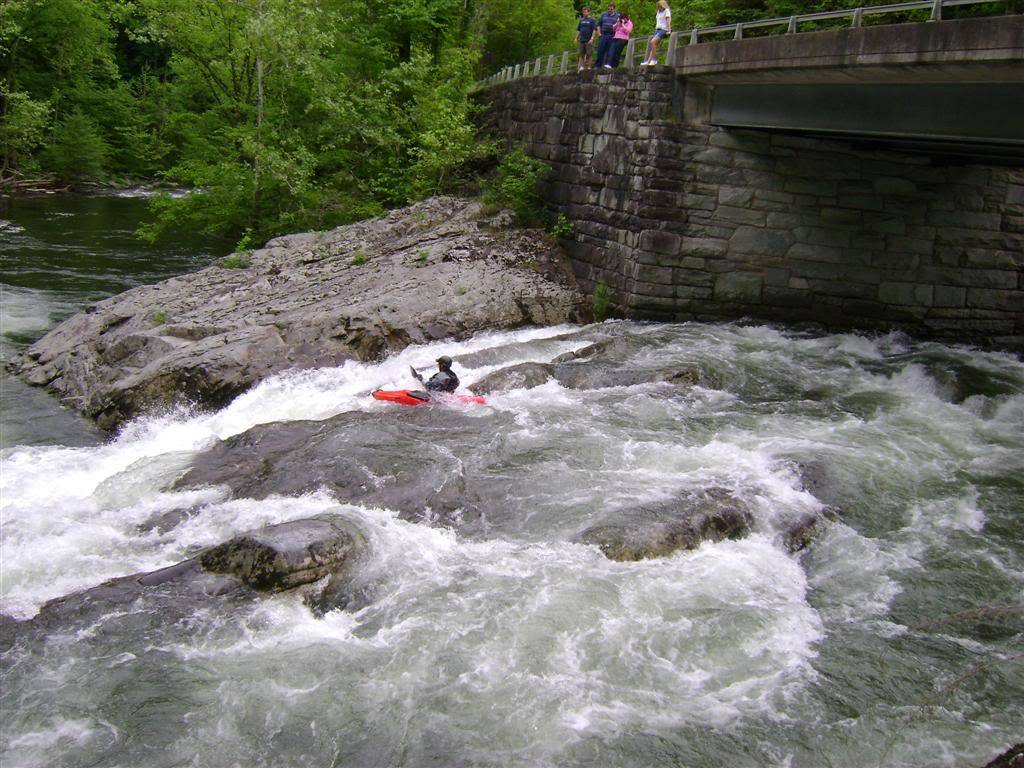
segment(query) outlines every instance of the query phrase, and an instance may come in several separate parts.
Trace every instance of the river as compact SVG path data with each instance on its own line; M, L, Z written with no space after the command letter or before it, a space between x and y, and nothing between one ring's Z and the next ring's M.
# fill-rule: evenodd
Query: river
M274 376L217 412L177 411L140 419L108 438L50 399L3 374L1 613L27 620L47 601L118 576L173 564L240 531L333 510L357 522L370 542L363 603L317 619L296 595L285 592L238 611L198 611L186 621L168 622L144 602L7 647L2 656L0 762L5 768L36 766L780 766L981 766L1024 734L1024 363L1006 354L882 335L828 334L750 324L648 324L614 321L592 326L528 329L410 348L386 361ZM332 417L351 412L370 414L369 428L352 436L401 461L415 439L420 452L438 434L437 448L488 492L486 523L457 531L402 521L391 509L341 505L326 492L261 499L231 498L220 488L168 491L169 482L205 447L260 424ZM139 199L55 197L6 203L0 223L5 359L90 300L208 263L218 249L193 238L162 247L141 246L130 235L143 213ZM678 367L702 372L696 387L657 383L579 390L549 384L492 396L481 406L403 410L368 398L371 388L407 385L406 369L449 353L465 384L515 361L547 361L596 341L614 341L609 371ZM579 541L579 532L708 488L725 489L754 514L751 534L640 562L617 563ZM809 513L827 517L811 547L793 554L782 543L787 521ZM184 507L188 517L165 530L148 522Z

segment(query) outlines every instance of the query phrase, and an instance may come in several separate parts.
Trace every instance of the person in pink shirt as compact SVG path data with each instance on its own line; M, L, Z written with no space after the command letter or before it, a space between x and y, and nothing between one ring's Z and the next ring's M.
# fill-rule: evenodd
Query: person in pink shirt
M608 58L608 63L604 63L604 68L612 68L618 66L622 50L624 49L628 42L633 28L633 23L628 15L623 13L620 18L615 24L613 28L613 39Z

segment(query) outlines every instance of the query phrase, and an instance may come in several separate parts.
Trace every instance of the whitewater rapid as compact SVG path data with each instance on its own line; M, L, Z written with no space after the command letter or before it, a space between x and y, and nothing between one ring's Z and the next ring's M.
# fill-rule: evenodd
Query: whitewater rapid
M3 765L585 765L728 764L745 765L959 765L998 750L1020 722L1021 671L1011 655L1020 635L980 635L956 624L921 630L923 618L1020 600L1024 578L1019 516L1024 449L1024 366L1009 355L913 342L901 336L811 335L762 326L612 323L495 333L408 349L383 361L275 375L215 413L181 409L140 418L103 444L82 447L16 446L0 453L0 614L29 620L45 602L115 577L174 564L241 531L331 511L351 519L368 537L370 556L356 579L365 603L318 618L292 593L266 597L239 616L197 615L189 626L164 626L155 614L141 633L116 616L4 652ZM352 411L402 416L368 395L373 389L409 387L408 366L427 369L440 354L452 356L464 385L518 362L544 362L607 338L624 342L615 365L634 370L689 366L703 373L700 385L681 388L666 382L575 391L556 383L489 396L487 404L452 408L444 415L491 446L489 475L504 480L500 510L471 534L402 520L394 510L339 503L326 489L297 497L231 498L225 487L167 490L205 449L260 424L328 419ZM751 535L652 560L619 564L578 540L579 531L633 509L711 487L727 489L752 510ZM786 522L809 513L830 519L807 553L790 553L781 541ZM980 372L998 385L960 397L939 372L959 365ZM987 659L997 677L939 695L966 667ZM828 495L809 486L803 467L817 462L829 467ZM181 508L190 512L168 531L151 521ZM939 710L921 710L938 695Z

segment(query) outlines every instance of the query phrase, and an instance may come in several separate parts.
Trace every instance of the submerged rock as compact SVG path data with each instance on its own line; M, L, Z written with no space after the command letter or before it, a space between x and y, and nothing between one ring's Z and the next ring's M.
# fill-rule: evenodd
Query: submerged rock
M259 425L219 443L194 458L191 468L174 484L175 489L217 486L227 488L234 497L262 499L272 495L295 496L324 489L342 502L384 507L398 511L403 519L458 527L478 519L484 503L480 493L469 484L463 453L472 442L473 426L451 418L451 413L401 409L394 412L348 412L322 421L278 422Z
M280 237L248 255L232 257L198 272L129 291L96 304L69 319L31 346L12 366L27 382L44 387L109 430L147 409L187 402L218 408L262 378L285 369L336 365L348 359L374 360L412 343L469 335L485 329L509 329L529 324L548 325L584 320L587 310L561 252L549 238L514 228L499 216L486 219L475 201L437 197L384 216L326 232Z
M469 388L474 393L484 395L516 389L527 389L542 385L554 377L554 366L547 364L535 362L527 362L498 370L473 383Z
M1024 768L1024 741L1010 747L1004 752L985 765L984 768Z
M680 550L698 548L703 542L741 538L749 533L753 520L746 506L725 489L710 489L694 497L687 497L660 507L645 507L625 515L626 522L591 527L581 533L580 540L585 543L597 545L607 558L618 561L633 561L664 557Z
M20 632L36 630L46 632L55 628L91 624L117 611L118 631L146 631L153 621L169 624L189 616L201 605L213 603L225 610L230 606L249 603L261 593L295 588L314 582L331 574L353 574L355 561L367 550L365 538L355 525L340 515L324 514L316 517L273 525L239 535L224 543L210 548L187 560L155 571L115 578L95 587L49 601L31 621L0 625L0 643L10 644Z
M273 591L293 588L316 581L336 570L353 557L365 550L366 542L362 534L343 518L329 517L295 521L271 526L238 536L222 544L207 550L197 558L204 569L210 572L235 576L244 584L258 590Z
M553 379L566 388L581 390L631 386L660 382L667 382L679 385L692 385L701 381L701 374L697 370L676 368L656 369L623 368L619 363L582 361L577 362L548 364L537 362L522 363L498 370L473 383L468 389L482 395L518 389L527 389L539 386Z
M624 369L613 363L579 362L554 366L554 374L559 383L566 388L584 390L612 387L622 387L661 382L690 386L701 381L701 374L696 370L672 368L662 369Z
M787 550L792 553L804 550L819 536L822 524L822 518L815 514L809 514L801 517L789 525L783 533L783 542Z

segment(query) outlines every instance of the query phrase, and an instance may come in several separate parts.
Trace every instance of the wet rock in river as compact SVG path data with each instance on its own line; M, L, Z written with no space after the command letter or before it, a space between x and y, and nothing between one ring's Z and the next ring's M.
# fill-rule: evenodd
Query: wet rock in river
M985 765L984 768L1024 768L1024 742L1014 745Z
M1016 380L1006 372L995 370L987 370L958 359L951 359L947 357L918 355L915 360L921 359L929 375L937 382L941 394L952 403L960 404L970 398L979 396L989 398L1003 397L1022 393L1020 387Z
M197 513L197 507L190 506L177 508L157 513L137 525L135 530L144 534L151 533L164 534L184 523Z
M820 535L823 519L817 514L810 513L800 517L787 526L783 534L783 542L787 550L792 553L804 550Z
M834 469L826 461L815 459L797 461L796 468L802 487L818 499L826 504L834 506L838 504L842 497L842 490Z
M577 350L560 355L552 360L552 364L557 364L588 360L601 360L620 359L635 351L635 341L626 338L617 337L598 341Z
M555 369L552 365L534 362L527 362L498 370L473 383L469 388L474 393L484 395L516 389L527 389L542 385L553 378Z
M701 373L692 369L653 369L623 368L620 364L600 362L582 361L581 362L548 364L536 362L522 363L498 370L473 383L469 388L476 394L489 394L517 389L527 389L542 385L553 378L568 389L587 390L604 388L633 386L658 382L667 382L680 385L692 385L701 381Z
M340 501L397 510L404 520L459 527L477 520L485 503L481 493L468 481L465 452L473 442L474 425L452 417L443 409L400 409L393 412L349 412L321 421L272 423L260 425L217 444L195 457L190 470L175 483L175 489L222 485L235 497L262 499L274 494L294 496L324 489Z
M740 538L748 534L752 524L752 516L744 504L725 489L710 489L693 497L687 497L666 505L644 508L625 514L625 521L591 527L581 533L580 540L585 543L597 545L607 558L618 561L634 561L668 556L677 551L698 548L703 542Z
M247 532L201 552L195 557L155 571L115 578L95 587L49 601L31 621L0 624L0 641L8 644L21 633L100 624L113 614L117 619L108 631L144 636L155 623L165 626L192 617L199 606L211 606L223 615L256 599L261 592L298 588L334 573L340 581L350 577L367 546L364 536L354 524L341 515L324 514L317 517L278 524Z
M662 382L684 385L697 384L701 379L700 373L696 370L672 368L660 369L627 368L611 363L589 362L580 362L554 365L554 375L561 385L570 389L587 390L614 387L623 387Z
M275 591L289 589L316 581L342 567L345 563L365 550L366 542L362 534L350 523L339 516L294 521L270 526L237 537L207 550L197 558L203 568L209 572L235 576L246 585L262 591Z
M25 623L5 614L0 613L0 653L8 650L14 643L20 629Z

